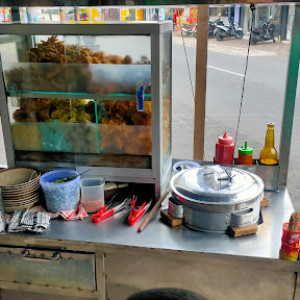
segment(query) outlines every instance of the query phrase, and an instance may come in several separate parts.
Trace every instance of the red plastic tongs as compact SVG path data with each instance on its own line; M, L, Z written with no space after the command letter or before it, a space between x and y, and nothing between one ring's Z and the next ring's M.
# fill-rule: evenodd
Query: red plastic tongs
M137 208L135 207L137 200L136 201L136 196L133 196L131 202L131 209L130 214L128 218L128 224L131 226L135 224L146 212L150 207L152 201L148 202L144 202L141 206Z
M92 217L92 222L94 223L98 223L107 218L122 210L127 206L128 206L131 200L130 198L126 198L124 201L117 205L113 207L110 207L116 204L112 202L113 199L110 200L109 203L102 208L95 214Z

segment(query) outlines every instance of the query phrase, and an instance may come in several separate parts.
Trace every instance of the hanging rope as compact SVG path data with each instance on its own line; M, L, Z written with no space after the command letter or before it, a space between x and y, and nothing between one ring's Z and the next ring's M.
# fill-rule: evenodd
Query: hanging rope
M248 65L250 49L252 34L253 25L254 21L254 12L255 8L254 4L250 4L251 14L251 20L250 33L247 52L246 62L243 80L241 97L240 101L238 119L236 129L236 131L234 141L234 153L235 151L236 145L238 137L239 130L241 117L243 104L245 87ZM231 170L232 168L233 162L231 165Z
M184 50L186 63L189 76L189 79L190 83L193 96L193 99L195 99L195 95L194 90L192 78L191 74L190 67L187 54L186 47L182 31L181 21L179 17L179 24L181 36Z

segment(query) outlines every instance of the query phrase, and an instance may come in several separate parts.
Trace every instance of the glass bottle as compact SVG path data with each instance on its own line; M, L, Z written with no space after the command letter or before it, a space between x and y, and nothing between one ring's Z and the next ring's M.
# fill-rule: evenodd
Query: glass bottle
M261 150L260 155L260 163L264 164L265 165L273 165L277 164L277 160L278 156L277 151L274 147L274 123L268 123L267 131L266 136L265 145L263 149Z

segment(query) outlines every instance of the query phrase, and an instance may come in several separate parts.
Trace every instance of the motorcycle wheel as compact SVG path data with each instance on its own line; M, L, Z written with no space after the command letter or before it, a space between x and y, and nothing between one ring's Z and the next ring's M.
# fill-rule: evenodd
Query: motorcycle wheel
M243 31L242 30L238 30L236 33L236 35L235 35L237 39L242 39L243 37Z
M216 39L219 41L223 41L224 37L222 31L217 31L216 35Z

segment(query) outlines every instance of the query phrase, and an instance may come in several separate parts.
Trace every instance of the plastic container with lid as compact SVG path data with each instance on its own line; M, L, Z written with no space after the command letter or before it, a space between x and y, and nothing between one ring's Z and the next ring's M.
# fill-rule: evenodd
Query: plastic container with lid
M55 213L61 211L72 210L76 208L79 202L80 198L80 192L79 188L80 174L74 170L64 169L47 172L40 177L40 183L42 187L45 198L47 208L49 212ZM66 182L58 183L54 183L54 181L64 178L70 178L73 177L75 178Z
M232 164L233 160L234 150L234 142L232 137L228 135L227 131L226 130L224 135L219 137L218 142L217 144L216 142L215 155L215 163L218 164Z
M243 165L252 165L253 157L253 148L249 147L248 148L247 141L245 141L245 145L239 148L238 160L238 164Z
M105 182L103 178L85 178L80 181L81 195L81 202L87 212L90 213L96 212L104 206L104 188Z
M194 161L180 161L176 162L173 166L173 173L175 174L183 170L195 167L200 167L199 163L198 163Z

